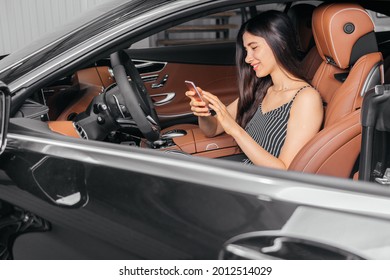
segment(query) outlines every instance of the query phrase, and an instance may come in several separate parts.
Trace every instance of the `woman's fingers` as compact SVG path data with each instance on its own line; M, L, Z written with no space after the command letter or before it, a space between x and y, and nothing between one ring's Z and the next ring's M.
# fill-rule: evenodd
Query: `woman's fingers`
M207 92L203 91L204 95L203 94L204 99L205 99L210 103L214 105L218 105L219 104L223 105L223 104L219 99L218 97Z
M196 116L201 117L207 117L211 115L210 113L194 113L196 112L192 113Z
M196 95L195 93L191 91L188 91L184 94L187 94L185 95L191 99L190 104L191 107L205 107L206 105L206 103L204 101L200 100L197 98L196 99Z
M191 110L195 116L208 116L212 115L210 111L210 108L214 110L217 115L219 111L220 112L223 111L226 106L220 101L218 97L214 95L209 92L205 91L198 87L198 91L199 91L203 99L203 101L198 99L196 93L191 91L188 91L184 94L192 100L190 102Z
M213 110L215 113L214 115L218 118L222 116L223 116L224 110L220 107L216 105L214 105L210 103L209 105L209 109Z
M208 107L202 106L191 106L191 110L194 112L201 113L207 113L209 111Z
M197 101L196 99L192 99L190 102L190 106L202 107L206 107L206 103L202 101Z
M220 101L218 97L209 93L206 93L204 96L205 100L206 98L209 104L209 108L213 109L216 113L217 114L221 114L219 113L227 111L226 106Z
M210 116L210 113L208 108L206 107L191 107L191 111L192 111L194 115L199 116Z
M197 98L197 94L191 91L188 91L184 94L192 100L190 102L191 110L195 116L203 117L208 116L210 116L210 113L208 108L206 102L202 101Z
M185 95L191 99L191 100L195 99L195 94L197 94L191 91L187 91L186 90Z

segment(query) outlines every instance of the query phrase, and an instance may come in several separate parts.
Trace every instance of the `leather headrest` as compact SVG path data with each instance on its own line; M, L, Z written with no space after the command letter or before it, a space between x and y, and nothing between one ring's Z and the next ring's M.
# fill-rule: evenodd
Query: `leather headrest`
M352 65L363 55L377 51L377 45L374 32L374 25L372 20L364 8L357 4L349 3L333 3L331 4L321 5L315 9L313 13L312 24L314 38L320 55L322 59L342 69L345 69Z
M298 50L305 53L314 45L312 29L312 14L315 6L308 4L298 4L293 6L289 9L287 13L291 20L295 29L296 33L296 39L298 46Z

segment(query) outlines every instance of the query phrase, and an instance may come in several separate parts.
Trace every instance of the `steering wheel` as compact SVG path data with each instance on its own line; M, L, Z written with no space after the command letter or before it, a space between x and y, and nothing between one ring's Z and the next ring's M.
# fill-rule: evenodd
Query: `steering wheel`
M124 101L127 110L131 115L141 132L148 141L154 141L160 139L160 130L161 130L157 114L150 96L148 93L140 75L134 64L127 54L123 51L119 51L110 55L110 59L115 78L120 94ZM128 76L130 76L131 81L129 81Z

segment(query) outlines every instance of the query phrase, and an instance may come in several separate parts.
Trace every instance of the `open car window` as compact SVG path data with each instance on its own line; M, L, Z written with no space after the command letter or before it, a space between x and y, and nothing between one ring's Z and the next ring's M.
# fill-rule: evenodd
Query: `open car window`
M270 10L272 9L282 11L286 8L286 4L280 3L278 4L266 4L254 6L244 6L240 8L224 11L212 14L177 25L160 32L142 40L132 45L131 48L137 49L142 48L151 47L180 46L196 44L202 44L234 42L238 31L241 24L261 11Z

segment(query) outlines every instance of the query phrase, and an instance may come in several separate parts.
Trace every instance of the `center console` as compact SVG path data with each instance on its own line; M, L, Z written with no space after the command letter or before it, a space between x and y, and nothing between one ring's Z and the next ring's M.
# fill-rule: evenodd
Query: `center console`
M211 138L205 136L201 130L197 128L186 129L185 132L170 139L170 144L166 146L161 147L162 150L178 150L191 155L200 156L211 158L215 158L227 156L237 154L241 152L236 143L234 139L229 135L225 133ZM174 133L179 134L180 131L176 130L172 132L168 131L168 133Z

